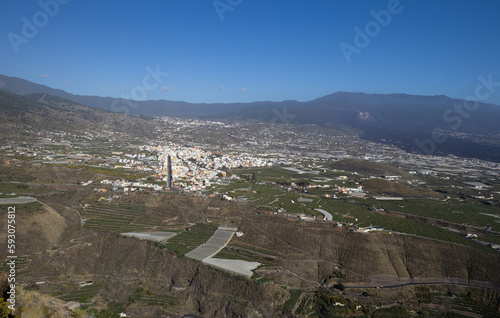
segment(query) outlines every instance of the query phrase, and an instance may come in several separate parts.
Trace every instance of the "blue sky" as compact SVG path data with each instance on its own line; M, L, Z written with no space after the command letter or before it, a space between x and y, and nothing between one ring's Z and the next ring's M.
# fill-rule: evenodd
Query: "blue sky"
M132 96L141 99L164 99L194 102L246 102L264 100L310 100L339 91L375 93L402 93L426 95L445 95L456 98L465 98L473 94L480 76L500 82L500 1L430 0L335 0L309 1L287 0L178 0L148 1L42 0L38 1L3 1L0 16L0 73L25 79L77 94L119 97ZM500 105L500 86L496 87L486 102ZM369 43L354 42L357 28L362 31ZM341 48L341 43L357 50L347 59ZM160 81L149 75L148 68L161 70ZM371 11L381 16L383 22L378 22ZM25 27L26 21L36 29Z

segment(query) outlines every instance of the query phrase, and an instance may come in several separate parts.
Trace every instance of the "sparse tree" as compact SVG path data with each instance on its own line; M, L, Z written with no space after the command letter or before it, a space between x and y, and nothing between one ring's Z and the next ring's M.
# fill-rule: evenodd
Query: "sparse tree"
M0 318L9 318L10 314L11 314L11 310L8 308L8 304L5 302L3 298L0 298Z

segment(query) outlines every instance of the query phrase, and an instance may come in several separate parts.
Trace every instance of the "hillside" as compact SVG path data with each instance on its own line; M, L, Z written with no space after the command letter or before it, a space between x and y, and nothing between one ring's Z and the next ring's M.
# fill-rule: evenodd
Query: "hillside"
M333 230L331 226L287 221L279 218L253 217L244 220L240 226L245 235L237 241L257 246L262 249L286 251L287 255L280 263L282 267L308 280L320 282L326 280L338 264L345 268L346 282L368 282L375 281L380 277L385 277L390 282L438 277L450 277L491 282L496 284L500 283L500 275L491 271L499 256L490 255L468 248L416 237L394 234L368 235L340 230ZM283 271L270 274L275 279L283 283L297 282L294 277Z
M189 311L212 317L282 316L283 305L289 297L289 292L278 285L296 288L313 288L319 284L330 284L336 282L330 278L340 267L345 275L343 282L349 286L368 284L397 284L447 279L466 282L485 282L498 286L500 279L497 273L498 256L485 253L468 247L415 237L395 234L368 235L335 229L329 224L299 222L256 214L242 206L231 208L226 204L213 200L207 203L212 206L229 207L227 216L244 215L238 227L245 235L234 239L232 245L241 256L258 253L266 253L264 259L268 264L255 272L274 283L262 284L254 280L232 275L187 258L166 249L159 249L157 244L119 236L109 231L80 228L79 215L55 202L64 202L63 198L44 197L45 203L58 208L57 215L47 209L29 211L24 207L18 207L18 219L29 220L19 232L19 248L28 262L20 279L25 285L45 293L69 295L59 298L70 299L73 294L77 297L78 283L82 281L94 281L94 287L88 289L88 295L110 306L114 302L122 304L130 315L154 316L169 315L173 317ZM160 215L145 215L143 221L150 222L158 217L165 218L182 214L183 204L165 206L166 202L179 202L177 198L164 197L147 204ZM184 221L199 222L204 218L223 222L229 220L217 210L201 210L202 200L186 198L180 200L186 202L193 200L190 218ZM45 217L47 222L65 219L65 228L57 229L58 241L32 241L27 233L36 233L37 237L55 237L52 228L38 222L39 217ZM134 207L146 203L145 198L136 197ZM169 306L159 306L166 301L170 302ZM41 281L48 282L42 285L34 284ZM183 222L179 218L175 223Z
M187 313L210 317L290 317L286 304L296 290L308 291L309 295L323 285L331 288L340 281L359 294L366 288L371 297L376 286L434 282L461 282L465 288L489 287L496 290L500 284L500 277L496 269L499 259L498 254L450 232L397 216L376 214L361 206L320 198L322 207L332 212L336 218L346 218L346 225L341 227L332 222L295 220L272 214L266 208L247 202L229 202L214 196L167 192L151 193L132 193L114 192L100 181L111 177L81 169L21 161L5 163L0 166L0 180L4 192L34 196L41 202L16 206L18 266L18 280L26 289L52 295L63 301L77 301L92 308L145 317L180 317ZM237 227L244 235L234 238L216 257L257 261L262 264L251 278L231 274L186 257L178 247L194 248L204 241L193 244L198 238L197 227L213 228L208 237L218 225ZM354 232L348 223L355 220L351 213L361 218L366 215L378 225L383 219L387 228L392 223L404 224L409 233L413 233L409 227L419 227L440 235L427 237L401 234L394 231L375 232L368 234ZM405 174L397 168L380 164L370 165L361 161L339 161L338 167L350 168L366 175ZM163 244L124 237L119 234L133 230L150 231L154 229L179 233L176 240ZM76 183L85 180L95 180L91 186L81 186ZM380 305L366 296L366 303L370 308ZM414 296L413 286L408 286L408 299ZM0 248L0 258L5 259L6 250ZM0 226L5 228L7 219L1 218ZM94 190L107 187L107 194ZM80 283L90 281L91 285L81 287ZM358 208L367 210L358 215ZM110 200L100 200L103 195ZM1 205L0 212L7 206Z
M2 137L15 136L24 131L29 130L43 130L60 131L82 133L85 131L90 131L109 130L118 133L129 133L133 135L148 135L153 133L155 125L151 120L109 112L85 106L59 97L38 93L26 96L22 96L0 90L0 121L1 125L0 130Z

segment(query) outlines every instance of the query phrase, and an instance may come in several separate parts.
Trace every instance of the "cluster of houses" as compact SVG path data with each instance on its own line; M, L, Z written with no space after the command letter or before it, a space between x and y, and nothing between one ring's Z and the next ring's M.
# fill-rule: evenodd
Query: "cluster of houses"
M100 185L103 185L103 187L98 187L94 188L94 191L99 192L108 192L108 189L110 186L112 191L117 191L121 190L124 192L129 192L142 191L146 189L157 191L163 190L165 188L162 186L157 184L142 182L136 182L128 181L123 179L117 180L108 180L106 179L99 182ZM81 183L81 186L87 186L95 183L93 180L89 180L89 181Z

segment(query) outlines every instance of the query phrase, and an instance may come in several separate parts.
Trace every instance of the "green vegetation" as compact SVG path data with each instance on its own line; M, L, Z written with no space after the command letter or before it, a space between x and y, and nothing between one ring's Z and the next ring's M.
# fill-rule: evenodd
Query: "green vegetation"
M154 228L159 231L164 230L171 231L170 227L162 225L162 218L160 217L144 219L147 211L145 207L141 206L127 205L118 205L106 203L98 203L92 205L82 212L82 216L86 219L84 227L99 230L104 230L119 233L150 230Z
M100 288L99 284L94 284L81 287L80 287L68 294L58 297L62 300L67 301L76 301L82 303L87 303L91 302L92 298L97 294L100 289Z
M244 260L252 262L259 262L265 265L276 265L277 261L275 258L267 256L260 255L248 250L240 248L234 248L231 246L227 246L218 253L215 258L227 259L231 259Z
M11 311L8 307L8 305L4 299L2 298L0 298L0 318L6 318L10 317L11 313Z
M486 249L456 233L432 225L418 220L403 218L385 216L376 214L373 214L367 218L371 221L371 224L381 226L386 230L416 235L433 239L445 241L464 245L484 250Z
M468 200L464 202L454 199L443 202L437 200L421 199L398 201L376 201L370 198L366 203L380 206L389 211L396 211L425 217L443 220L456 223L463 223L480 227L491 226L493 230L500 231L500 225L496 221L500 220L500 213L498 207L483 204L474 200ZM496 215L497 217L491 216Z
M388 318L392 317L401 318L405 318L409 316L409 312L406 309L401 306L392 306L394 307L379 309L377 310L372 313L371 317L376 318Z
M292 310L295 305L304 291L302 290L297 290L294 289L290 290L290 297L286 302L284 305L284 308L290 310Z
M485 317L500 317L498 309L500 308L500 299L492 299L487 296L484 291L478 291L470 291L466 294L449 296L451 295L437 294L433 294L430 296L426 293L417 295L420 302L437 304L442 305L466 312L471 312L482 315Z
M314 299L317 305L317 309L319 316L324 318L331 317L335 317L344 315L348 315L357 311L364 309L361 304L350 299L340 296L332 294L328 289L324 288L320 288L316 293Z
M82 214L85 219L85 227L100 230L105 230L120 233L124 232L150 229L151 226L134 223L134 221L140 218L145 212L144 208L128 206L119 206L108 204L98 203L87 208Z
M177 305L179 303L175 299L175 297L167 294L158 294L151 289L147 288L140 288L129 296L129 301L136 303L136 302L140 302L145 303L150 306L157 305L165 307L172 307Z
M379 214L371 211L372 206L380 207L390 211L397 211L420 216L459 223L466 223L481 226L498 224L498 219L491 215L500 215L497 207L487 206L476 201L464 202L453 200L446 202L434 199L407 199L403 201L379 201L370 198L364 199L351 198L337 193L337 199L325 198L321 196L327 193L331 194L335 193L332 188L307 189L307 193L302 192L298 187L292 191L288 191L291 182L308 184L311 180L326 177L332 178L347 173L333 172L322 172L318 175L300 174L279 167L259 168L232 170L228 174L236 174L245 180L247 176L255 176L256 180L246 181L235 181L230 184L215 186L212 190L224 193L233 198L244 197L249 202L262 207L268 207L276 211L280 208L290 213L303 213L322 218L322 214L318 213L314 208L321 208L332 214L334 222L353 223L359 226L381 226L386 230L416 235L469 246L486 251L488 248L479 245L455 233L420 220L402 217ZM388 173L395 174L401 171L386 165L371 165L367 163L356 163L356 167L379 175ZM325 184L333 183L351 187L358 186L351 182L334 180ZM298 202L299 197L312 199L312 202ZM496 237L491 236L489 242L496 243ZM425 193L430 190L424 189L417 193ZM346 164L353 165L346 160ZM467 211L465 214L459 211Z
M309 294L302 296L302 299L295 312L296 315L307 315L311 313L311 312L315 312L315 305L313 297L309 296L311 295ZM313 315L312 317L317 317Z
M1 197L13 197L9 194L13 193L17 194L16 195L37 194L46 192L47 190L42 188L36 187L31 187L27 184L23 183L11 182L0 182L0 193L2 193Z
M334 271L329 277L330 279L335 278L346 278L346 275L343 273L338 271Z
M279 188L275 185L267 184L246 183L237 181L225 186L216 186L213 190L224 193L233 198L244 197L248 200L246 201L262 206L269 206L275 209L282 208L291 213L304 213L312 215L319 214L311 209L317 207L317 203L322 199L315 197L310 197L305 194L301 194L284 190ZM301 197L305 197L313 199L313 202L301 203L297 201Z
M17 275L18 276L20 276L27 273L28 272L22 269L26 269L30 262L28 258L24 256L18 256L15 260ZM8 273L10 269L9 265L8 264L9 260L4 260L6 261L3 261L0 267L0 272L3 272Z
M133 180L139 179L148 176L149 174L132 170L127 169L115 168L99 167L77 164L67 164L49 163L51 165L73 169L77 169L82 170L103 174L115 177Z
M500 236L486 235L481 235L479 238L479 240L487 242L494 244L500 245Z
M119 313L106 310L88 309L82 313L81 311L76 313L83 315L80 317L87 317L89 314L91 317L100 318L117 318L119 317Z
M197 224L189 228L170 239L163 246L171 250L183 255L193 250L200 245L204 243L214 234L218 227L218 225L213 223L197 223Z
M122 312L124 308L124 304L121 303L116 301L111 301L107 303L108 307L108 311L112 313L118 314Z

